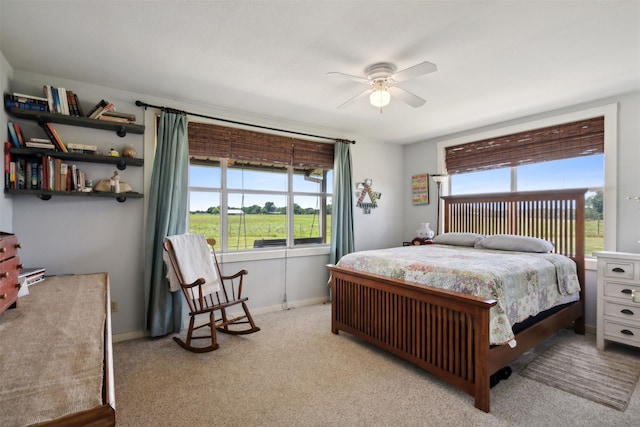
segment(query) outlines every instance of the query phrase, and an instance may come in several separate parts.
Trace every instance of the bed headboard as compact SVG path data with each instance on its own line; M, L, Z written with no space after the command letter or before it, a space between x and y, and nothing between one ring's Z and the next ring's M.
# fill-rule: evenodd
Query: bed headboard
M586 189L518 192L449 196L443 196L444 206L444 232L473 232L487 235L494 234L510 234L523 235L545 239L555 243L554 252L571 257L578 265L579 269L584 270L585 235L584 213Z

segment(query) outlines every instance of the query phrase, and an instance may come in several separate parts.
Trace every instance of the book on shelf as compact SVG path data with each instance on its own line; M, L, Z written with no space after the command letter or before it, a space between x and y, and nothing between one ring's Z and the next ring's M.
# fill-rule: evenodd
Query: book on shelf
M18 123L14 122L12 123L15 130L15 131L20 147L24 147L24 137L22 133L21 129Z
M58 149L63 152L67 153L68 151L65 145L57 133L55 129L50 123L46 122L41 124L43 128L47 134L47 135Z
M82 117L81 109L78 100L77 95L72 91L67 91L67 100L69 109L69 113L71 116Z
M73 96L73 91L69 91L65 88L48 85L43 85L43 93L47 101L49 112L67 115L74 115L71 111L68 92L70 92Z
M60 165L60 175L59 173L60 181L60 191L67 191L68 169L68 164L63 162Z
M25 189L26 169L26 162L24 158L19 158L16 162L16 189Z
M87 117L90 118L96 118L99 113L109 104L106 100L103 99L100 101L88 112Z
M44 85L43 88L44 95L47 99L47 103L49 112L53 113L55 112L53 100L53 96L52 89L50 85Z
M51 141L45 142L38 142L29 140L25 142L25 146L28 148L37 148L55 150L55 146Z
M5 142L4 145L4 170L5 176L4 174L5 189L7 189L11 188L10 185L10 170L11 158L10 149L12 145L13 144L9 142Z
M73 93L74 103L74 105L78 113L79 118L80 117L84 117L84 113L81 105L79 101L78 97L76 93Z
M16 93L12 94L4 94L5 106L6 109L17 108L35 111L47 112L48 108L47 100L45 98L32 96Z
M121 117L109 116L105 114L98 116L99 120L116 122L121 123L132 123L129 119Z
M39 170L40 166L38 162L36 161L32 161L31 164L31 171L30 178L31 176L30 188L33 189L38 189L40 180L39 175Z
M46 98L37 96L19 93L14 92L13 95L14 99L15 99L21 102L35 102L46 103L47 99Z
M9 135L10 139L14 146L14 147L19 148L21 147L20 144L19 140L12 122L8 122L7 126L8 126Z
M97 150L97 146L93 145L82 144L74 143L68 143L67 146L69 152L77 153L94 154L95 154Z
M95 114L94 112L94 117L91 117L97 119L101 117L104 113L108 112L115 111L115 105L111 103L109 103L101 109L99 109Z
M133 124L136 120L136 115L127 113L121 113L117 111L107 111L103 112L100 118L104 120L112 120L119 119L116 121L126 121Z

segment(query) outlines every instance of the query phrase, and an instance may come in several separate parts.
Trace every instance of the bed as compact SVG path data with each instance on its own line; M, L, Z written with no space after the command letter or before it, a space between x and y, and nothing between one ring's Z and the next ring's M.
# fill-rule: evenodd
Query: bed
M521 192L442 197L444 233L526 236L553 242L552 252L573 260L578 284L577 297L513 325L513 339L496 341L491 322L499 302L495 297L473 295L450 289L442 289L399 274L389 276L355 269L352 265L327 265L331 273L332 333L342 331L363 339L420 367L474 397L476 409L490 412L490 376L506 366L525 352L561 329L573 324L576 333L584 334L584 207L585 189L535 192ZM406 247L402 250L430 250L419 247Z
M49 276L44 281L29 286L29 294L21 298L18 308L6 311L0 317L0 379L0 426L91 426L98 427L115 425L115 400L111 327L109 273Z

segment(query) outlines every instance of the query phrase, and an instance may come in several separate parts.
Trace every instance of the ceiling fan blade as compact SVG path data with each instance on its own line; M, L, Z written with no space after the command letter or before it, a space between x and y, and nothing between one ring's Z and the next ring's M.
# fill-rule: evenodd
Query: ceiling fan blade
M406 80L422 75L437 71L437 66L430 62L426 61L421 63L397 72L391 76L391 79L396 82L400 82Z
M388 89L391 95L397 98L415 108L421 107L427 101L399 87L393 86Z
M353 103L359 99L367 96L373 92L373 89L368 89L364 91L351 98L342 104L337 107L339 109L345 108Z
M337 77L351 79L349 80L354 80L363 83L370 83L370 80L366 78L347 74L338 72L326 72L327 76Z

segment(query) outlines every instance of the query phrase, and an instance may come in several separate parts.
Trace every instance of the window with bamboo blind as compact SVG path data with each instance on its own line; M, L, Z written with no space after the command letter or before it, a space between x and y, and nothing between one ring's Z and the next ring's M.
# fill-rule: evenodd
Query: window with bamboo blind
M603 204L604 172L604 116L586 119L445 147L446 170L450 176L450 194L462 194L516 191L528 191L575 188L588 188L586 203L587 208L586 217L587 254L603 249L604 241Z
M190 232L203 234L215 238L220 251L237 251L319 244L327 244L330 234L332 176L334 147L332 143L318 142L263 132L204 123L190 122L188 127L190 164L189 214L190 222Z

